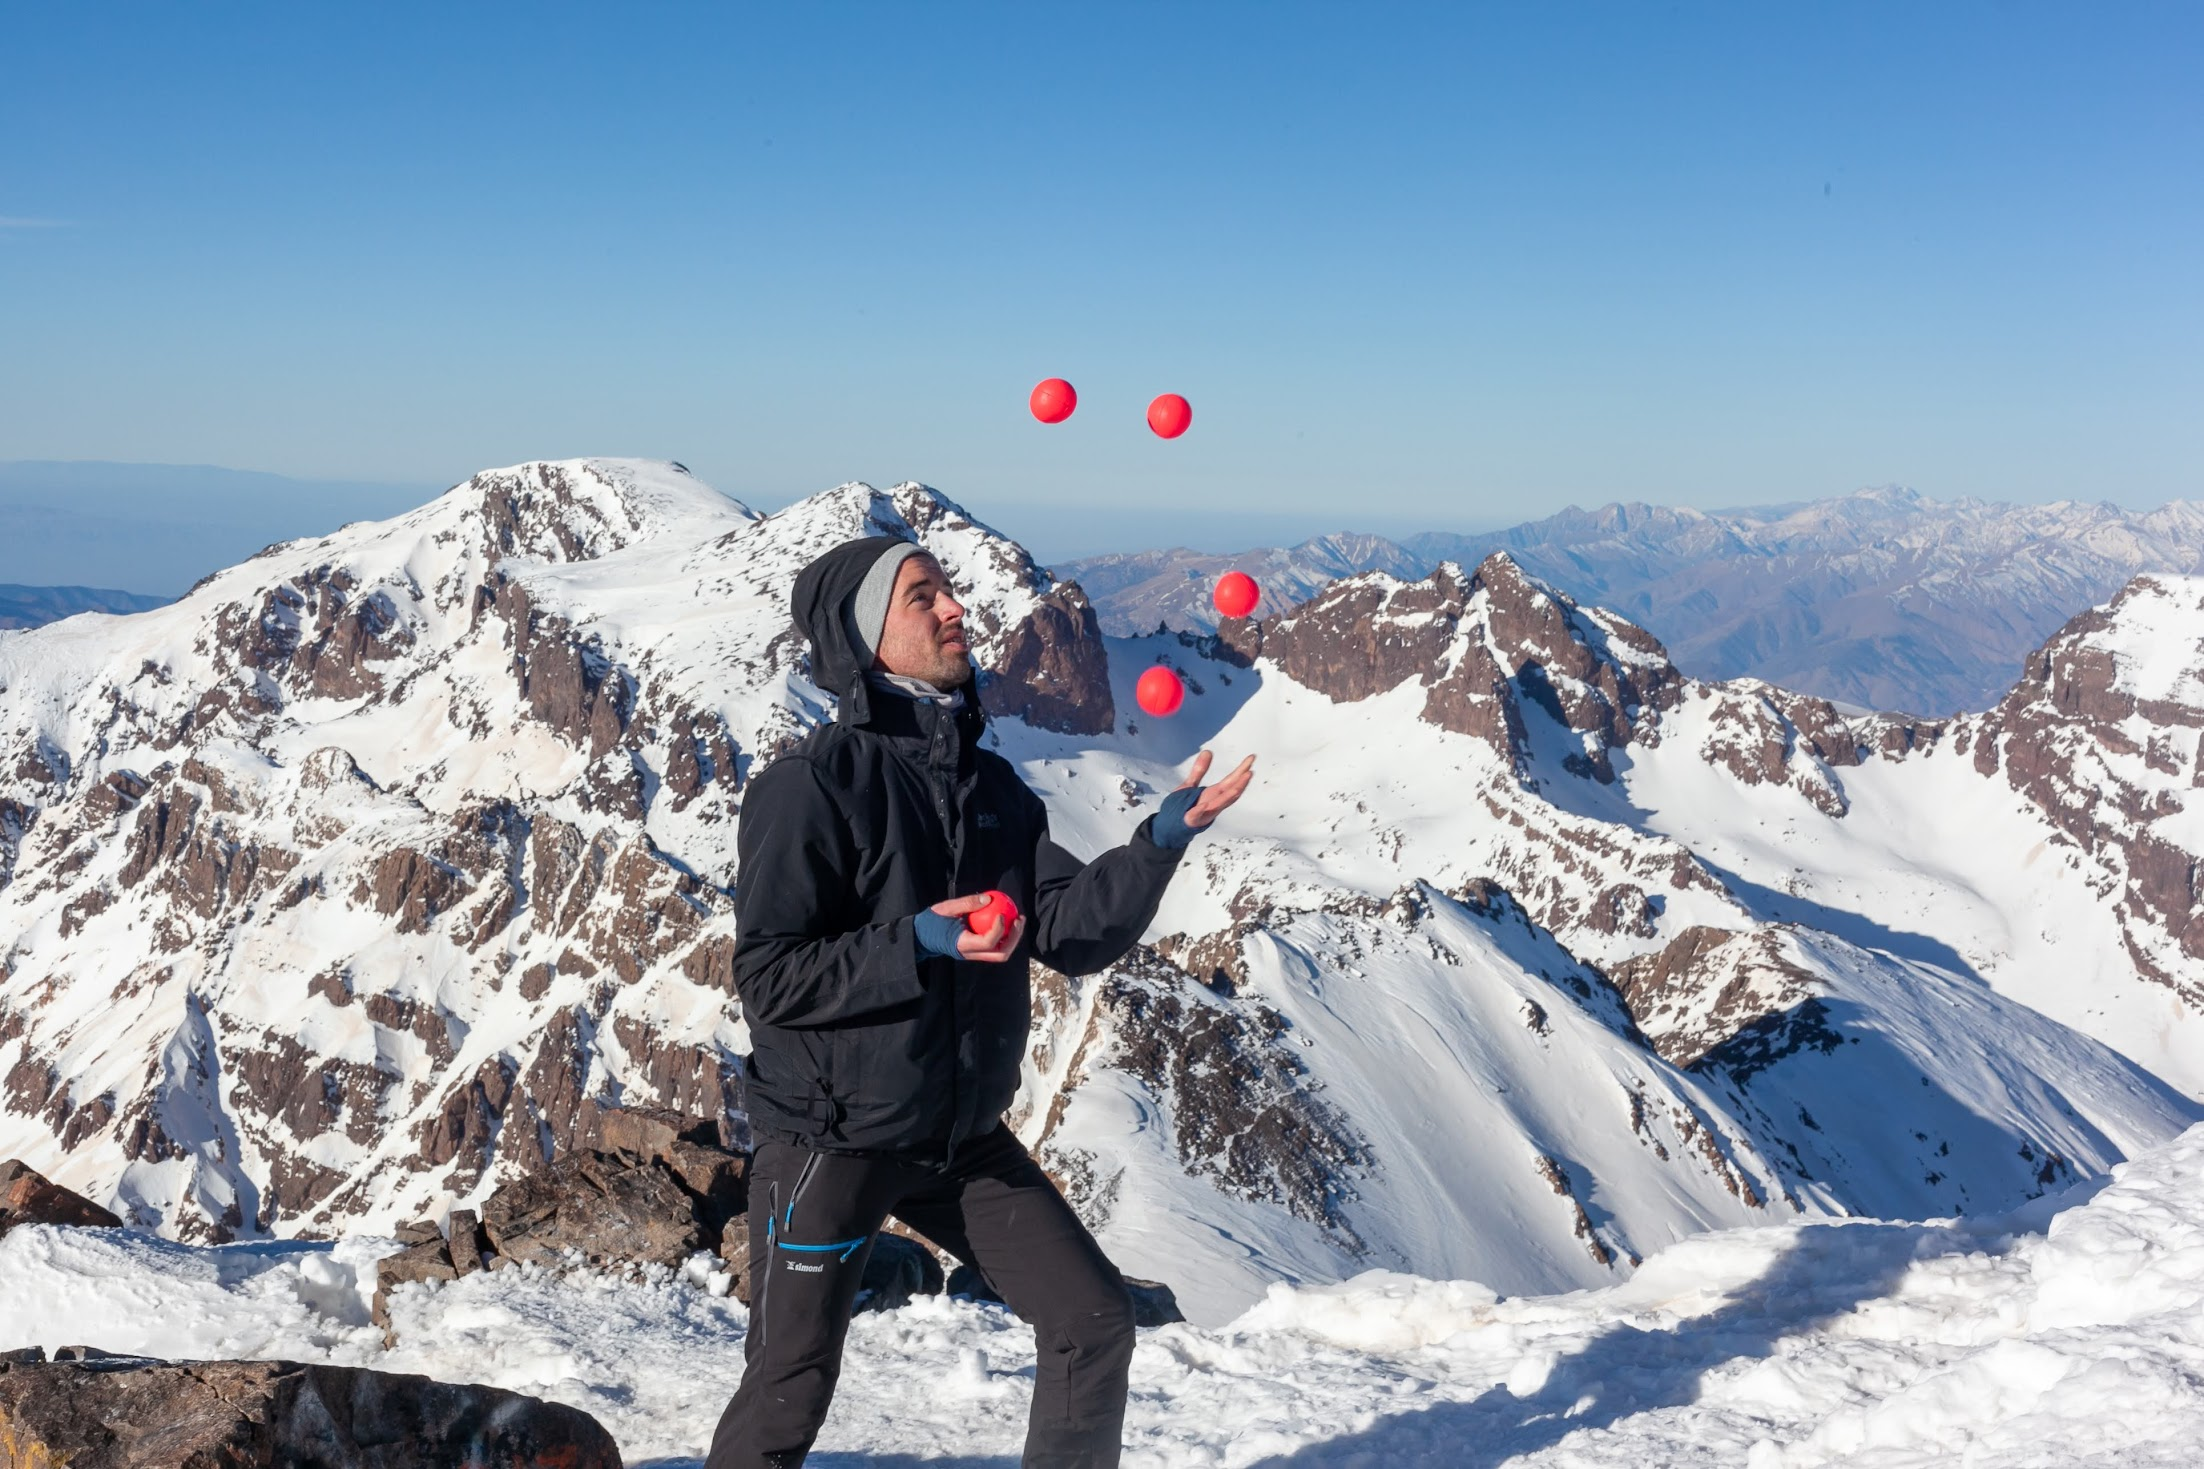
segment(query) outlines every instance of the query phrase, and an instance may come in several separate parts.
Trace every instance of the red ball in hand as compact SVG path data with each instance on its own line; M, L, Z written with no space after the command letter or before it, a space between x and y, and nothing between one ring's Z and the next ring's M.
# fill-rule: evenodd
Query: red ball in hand
M1070 416L1076 407L1077 393L1069 382L1059 378L1050 378L1039 383L1032 391L1029 402L1032 413L1041 422L1051 424L1062 422Z
M1218 611L1228 618L1244 618L1252 612L1260 600L1260 591L1256 582L1243 572L1230 571L1218 580L1213 592L1213 601Z
M1000 918L1005 935L1014 926L1019 916L1018 910L1013 900L1000 890L990 890L985 894L986 904L964 915L968 931L978 935L986 936L996 918Z
M1147 421L1153 432L1167 439L1179 437L1189 428L1192 416L1190 405L1183 396L1167 393L1154 398L1147 411Z
M1176 713L1182 705L1185 692L1183 682L1171 669L1158 665L1145 671L1136 682L1135 697L1142 710L1155 717L1168 717Z

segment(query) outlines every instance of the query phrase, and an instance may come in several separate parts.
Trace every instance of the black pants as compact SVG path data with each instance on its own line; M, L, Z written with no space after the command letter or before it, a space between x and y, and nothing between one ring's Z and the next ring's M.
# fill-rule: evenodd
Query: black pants
M839 1374L845 1334L873 1236L890 1213L942 1248L975 1265L1014 1311L1035 1328L1038 1362L1024 1460L1025 1469L1109 1469L1118 1464L1135 1325L1122 1277L1049 1179L1007 1128L998 1128L961 1146L951 1164L937 1167L888 1156L837 1155L767 1141L755 1153L750 1185L753 1280L744 1377L717 1427L705 1469L792 1469L803 1462L826 1416Z

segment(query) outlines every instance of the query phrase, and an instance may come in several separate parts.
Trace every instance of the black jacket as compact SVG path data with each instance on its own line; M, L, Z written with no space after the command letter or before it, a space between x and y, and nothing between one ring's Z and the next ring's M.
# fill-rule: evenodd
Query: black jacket
M753 1043L746 1067L746 1106L754 1131L831 1150L943 1153L991 1127L1015 1096L1030 1025L1029 960L1036 958L1065 974L1093 973L1122 957L1151 921L1180 854L1152 843L1146 821L1127 844L1083 864L1049 839L1045 806L1000 756L979 747L985 720L974 696L958 712L868 687L846 611L869 565L892 542L876 539L839 546L804 571L794 597L797 624L811 641L813 680L841 698L836 722L811 733L751 781L739 814L735 978ZM1019 953L999 966L920 956L911 920L935 902L992 888L1009 893L1029 922Z

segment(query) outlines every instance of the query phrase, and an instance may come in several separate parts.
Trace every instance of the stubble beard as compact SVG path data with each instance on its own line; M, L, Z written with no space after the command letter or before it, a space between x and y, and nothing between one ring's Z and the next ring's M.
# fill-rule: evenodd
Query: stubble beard
M964 686L972 681L974 672L969 653L948 651L937 641L928 640L915 646L884 649L880 663L887 671L913 677L944 691Z
M968 654L953 654L937 649L938 662L932 676L926 681L945 691L961 687L973 679L973 668Z

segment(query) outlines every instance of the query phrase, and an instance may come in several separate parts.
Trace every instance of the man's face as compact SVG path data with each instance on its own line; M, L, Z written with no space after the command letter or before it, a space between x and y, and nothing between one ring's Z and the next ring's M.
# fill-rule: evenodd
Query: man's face
M972 671L963 626L964 608L956 601L944 570L931 554L910 555L899 567L875 661L880 671L923 680L941 689L958 687L970 679Z

